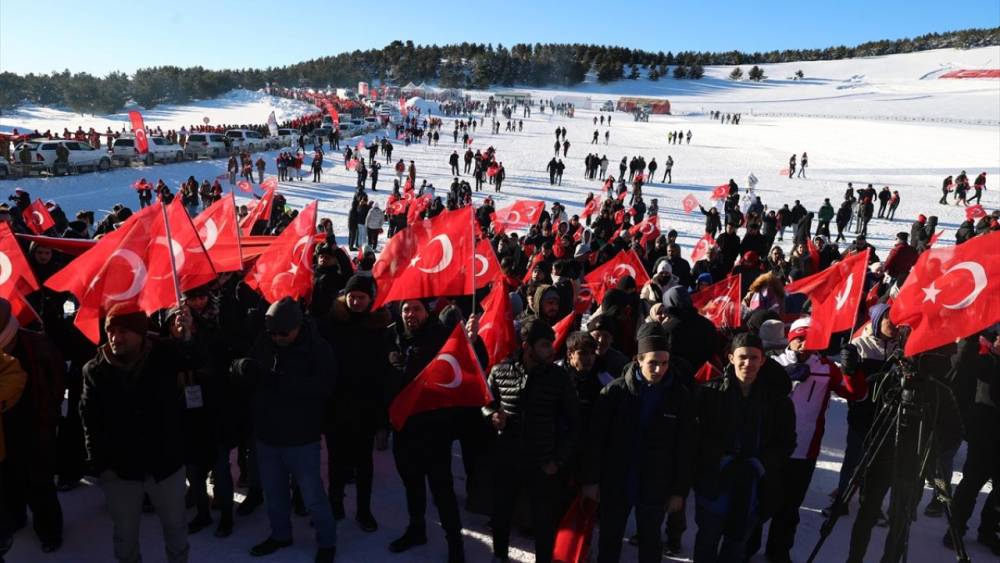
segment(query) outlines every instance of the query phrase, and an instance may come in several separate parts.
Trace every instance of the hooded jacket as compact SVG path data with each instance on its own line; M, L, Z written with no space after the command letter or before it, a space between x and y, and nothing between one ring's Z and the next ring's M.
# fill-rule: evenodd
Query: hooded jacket
M682 358L696 369L715 356L720 350L721 341L717 330L713 323L699 314L693 306L691 298L686 289L678 286L666 291L663 299L667 308L668 318L662 323L667 332L671 334L672 343L671 353Z

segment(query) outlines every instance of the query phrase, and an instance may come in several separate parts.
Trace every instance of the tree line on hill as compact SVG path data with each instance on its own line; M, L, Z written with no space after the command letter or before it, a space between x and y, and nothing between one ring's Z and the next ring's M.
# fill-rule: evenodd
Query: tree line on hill
M637 80L645 73L647 80L701 78L706 65L754 65L795 61L830 60L903 53L942 48L972 48L1000 44L1000 27L925 34L914 38L872 41L849 47L843 45L821 49L796 49L762 52L655 52L618 47L580 44L516 44L509 48L502 45L467 43L448 45L416 45L411 41L394 41L382 49L357 50L280 67L210 70L199 66L186 68L167 66L139 69L132 77L117 71L101 78L87 73L58 72L21 75L8 72L0 73L0 108L12 108L25 101L39 105L64 106L81 113L111 113L122 109L130 99L148 109L164 103L180 103L216 97L234 88L258 89L268 85L288 87L322 87L368 81L380 81L397 84L428 81L447 88L487 88L494 85L571 86L581 83L591 71L601 83L627 79ZM750 79L759 80L766 78L758 67Z

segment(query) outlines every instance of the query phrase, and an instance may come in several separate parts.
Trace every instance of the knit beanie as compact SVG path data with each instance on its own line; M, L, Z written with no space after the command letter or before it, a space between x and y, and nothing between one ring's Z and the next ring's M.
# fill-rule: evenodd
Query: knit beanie
M121 328L135 333L141 335L145 335L148 330L148 319L145 313L138 309L136 303L121 302L115 304L107 311L105 319L105 330L109 332L111 328Z
M374 299L376 292L376 284L374 278L369 275L364 275L354 274L347 282L344 289L345 294L355 291L359 291L367 294L370 298Z
M647 322L641 326L637 332L637 353L640 355L650 352L664 351L669 352L670 348L670 338L661 324L653 322Z

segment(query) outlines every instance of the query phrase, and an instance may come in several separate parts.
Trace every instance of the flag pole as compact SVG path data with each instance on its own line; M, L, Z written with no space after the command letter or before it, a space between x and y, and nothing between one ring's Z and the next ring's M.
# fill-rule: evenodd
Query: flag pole
M472 249L471 254L472 291L472 305L470 311L470 317L475 315L476 301L476 249L477 243L475 235L475 218L474 207L470 198L469 206L471 211L470 216L471 218L470 223L471 245Z
M165 203L161 200L160 202L161 210L164 222L167 241L167 246L171 270L174 283L175 293L178 308L182 305L182 296L180 286L179 277L177 271L175 258L173 250L173 240L170 227Z
M236 205L235 194L235 189L231 187L231 195L233 202L235 226L237 235L238 249L240 260L241 270L243 267L243 260L244 260L242 248L242 237L241 228L239 220L238 210Z

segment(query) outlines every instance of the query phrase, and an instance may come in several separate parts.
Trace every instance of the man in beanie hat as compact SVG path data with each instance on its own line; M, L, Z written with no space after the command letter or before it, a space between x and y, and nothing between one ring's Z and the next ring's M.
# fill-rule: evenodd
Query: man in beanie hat
M56 471L57 449L56 433L65 386L65 363L56 347L45 334L20 327L7 300L0 298L0 350L17 358L28 376L20 404L4 415L7 457L2 475L7 492L1 509L6 511L15 528L23 527L27 520L27 508L31 510L34 528L40 539L42 551L46 553L57 550L62 544L63 516L56 492L54 476Z
M329 314L334 301L354 271L350 258L344 250L337 246L333 237L328 237L327 241L316 245L315 250L316 265L314 269L312 298L309 308L309 312L318 318Z
M769 319L761 323L757 332L761 339L764 351L769 356L773 356L782 353L788 344L788 340L784 334L785 329L782 321L775 319Z
M610 374L612 378L618 377L629 360L626 356L613 346L615 330L614 320L608 316L601 314L596 314L589 319L586 329L595 340L598 346L596 351L597 357L596 364L597 368Z
M385 308L371 309L377 289L372 276L355 274L349 278L341 295L337 297L328 316L321 321L321 331L329 343L345 351L336 357L339 363L337 389L327 411L325 434L327 444L330 500L335 519L343 519L345 515L343 499L345 486L354 471L356 490L356 522L366 532L374 532L378 525L371 511L371 500L373 484L373 449L376 445L383 450L387 447L388 418L384 399L389 368L387 339L391 316Z
M603 389L595 406L581 481L584 485L584 494L600 502L600 537L598 561L616 562L620 559L624 531L630 513L634 510L638 529L639 561L645 563L661 561L663 545L659 530L667 513L681 511L693 477L693 458L696 436L695 406L693 394L670 364L670 338L658 323L646 323L638 330L637 358L626 367L622 375Z
M787 350L774 358L785 370L792 382L791 398L795 412L797 443L791 457L781 469L783 480L783 494L774 514L769 528L766 554L769 561L791 561L790 554L799 520L799 510L811 482L824 432L826 411L831 393L854 402L867 396L868 389L864 376L857 368L859 364L857 349L847 343L842 353L843 373L838 365L817 352L805 349L805 343L811 324L811 317L797 319L790 327ZM752 556L760 547L763 519L751 538L747 553Z
M144 493L151 499L163 529L167 560L171 563L182 563L188 561L187 525L185 511L185 480L182 411L183 402L178 376L190 367L183 349L172 340L155 340L147 336L148 325L147 316L132 303L117 303L108 310L105 320L106 343L99 347L96 356L83 367L84 384L80 407L88 459L104 490L114 529L113 537L115 558L122 562L140 561L139 527ZM181 333L190 329L190 315L176 315L176 323Z
M698 399L699 438L697 444L695 481L697 534L694 555L695 561L745 561L747 540L758 523L771 514L781 496L782 478L781 470L796 445L794 409L788 395L791 389L790 380L780 365L765 356L760 338L754 333L740 333L732 339L728 363L722 375L703 384Z
M547 563L551 560L566 471L580 435L579 403L574 386L565 370L554 364L553 331L543 320L529 319L520 326L521 347L518 355L492 367L487 381L495 401L482 410L498 433L497 456L493 469L495 479L493 502L492 535L494 556L501 561L508 561L509 536L515 501L519 491L526 489L530 498L535 546L536 562Z
M438 510L439 518L447 539L449 563L461 563L465 562L461 520L451 472L451 446L454 434L452 426L455 409L443 408L411 415L403 427L394 434L392 448L397 470L405 487L407 512L409 519L406 531L390 543L389 550L394 553L400 553L427 543L425 514L428 488ZM395 323L388 356L390 364L388 394L389 403L434 359L450 335L436 315L431 315L427 302L417 299L403 300L400 310L400 320Z
M233 376L250 390L258 462L271 531L269 538L249 549L252 556L267 555L292 544L289 493L289 478L293 478L298 486L316 532L318 548L315 560L319 562L333 562L336 549L336 525L320 474L320 439L327 403L332 393L337 372L336 359L328 343L322 339L312 320L305 317L298 302L287 297L272 304L265 314L265 333L259 336L251 349L253 356L236 360L232 367Z

